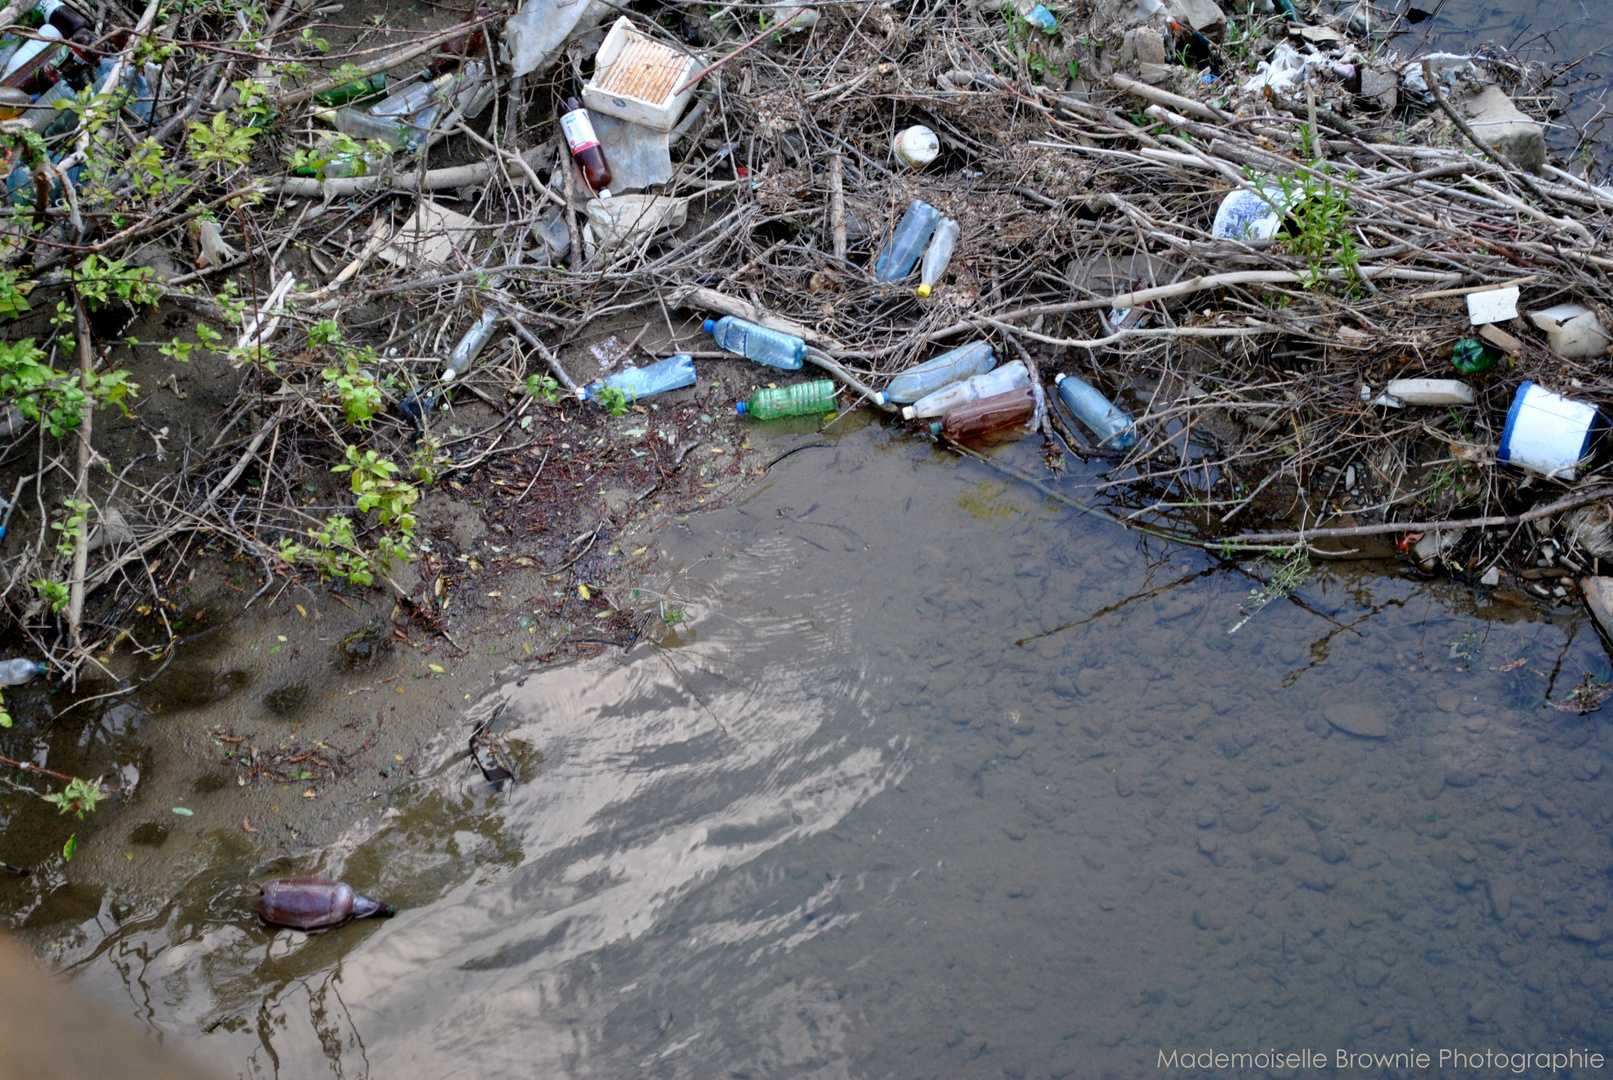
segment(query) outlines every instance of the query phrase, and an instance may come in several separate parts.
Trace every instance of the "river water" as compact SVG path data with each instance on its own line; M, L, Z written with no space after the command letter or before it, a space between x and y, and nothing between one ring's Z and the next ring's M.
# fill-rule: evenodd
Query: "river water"
M1057 504L983 466L854 418L821 435L784 428L778 446L803 445L733 507L689 517L656 534L666 553L640 602L667 602L658 641L571 666L516 673L438 740L421 781L375 807L318 866L403 909L397 917L311 937L266 932L249 916L236 871L199 873L170 900L112 920L103 908L59 958L85 988L246 1075L290 1077L1097 1077L1155 1072L1160 1050L1359 1052L1610 1049L1613 736L1604 714L1560 709L1574 683L1609 678L1604 649L1579 615L1406 576L1392 566L1321 566L1294 595L1257 609L1250 594L1271 568L1157 543ZM471 722L490 719L522 766L522 783L496 792L462 755ZM1030 440L999 451L1001 460L1032 469L1038 450Z

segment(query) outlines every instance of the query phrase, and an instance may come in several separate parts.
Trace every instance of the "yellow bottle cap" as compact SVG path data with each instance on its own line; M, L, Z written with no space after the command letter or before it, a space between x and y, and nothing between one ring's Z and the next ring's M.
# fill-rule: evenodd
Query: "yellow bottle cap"
M927 284L921 284L916 290L918 298L928 298L931 293L931 286Z

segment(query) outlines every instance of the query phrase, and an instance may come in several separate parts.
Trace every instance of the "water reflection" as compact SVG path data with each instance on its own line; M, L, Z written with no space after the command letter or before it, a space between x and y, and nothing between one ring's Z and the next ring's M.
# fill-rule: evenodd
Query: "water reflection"
M1152 1070L1158 1047L1373 1049L1480 1044L1522 1051L1609 1042L1610 737L1604 717L1574 711L1570 689L1608 674L1602 647L1574 618L1433 582L1324 565L1291 599L1269 603L1234 635L1267 568L1141 542L912 442L869 428L782 463L741 506L680 522L649 598L686 615L655 647L515 678L444 733L430 775L338 844L322 867L405 909L396 919L313 937L269 934L244 918L238 882L267 870L221 862L177 901L114 929L78 967L89 984L119 989L154 1026L202 1040L262 1076L1092 1076ZM470 724L496 717L503 738L543 756L524 783L497 794L463 755ZM1003 451L1031 469L1034 446Z

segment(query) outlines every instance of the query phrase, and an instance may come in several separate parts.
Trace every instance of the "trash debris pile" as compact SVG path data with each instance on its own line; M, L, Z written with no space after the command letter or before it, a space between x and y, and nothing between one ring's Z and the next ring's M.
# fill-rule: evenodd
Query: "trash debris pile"
M11 439L83 444L42 491L61 507L7 574L36 587L21 618L37 637L56 618L83 659L85 595L115 582L126 605L145 587L129 571L164 543L200 528L225 538L275 576L301 572L408 593L390 574L419 551L411 508L423 486L532 444L543 429L626 410L720 374L735 425L863 407L974 454L980 442L1042 434L1048 473L1035 482L1161 535L1225 550L1363 550L1420 532L1457 538L1420 562L1490 582L1547 558L1577 567L1613 555L1609 532L1574 524L1607 505L1599 407L1613 403L1608 367L1611 189L1554 161L1546 123L1553 72L1501 52L1416 55L1402 49L1403 16L1362 1L1340 12L1301 0L1097 0L1093 5L613 5L542 0L448 11L432 26L400 27L291 0L258 16L215 5L74 10L58 0L6 7L0 131L9 174L0 309L12 317ZM224 357L240 380L227 438L192 446L175 478L139 489L142 515L115 508L91 441L91 411L137 403L119 369L127 324L153 306L192 321L191 339L162 343L180 391L186 359ZM621 369L581 349L642 316L667 332ZM468 407L492 410L486 430L466 433L453 418ZM127 536L89 558L89 536L109 535L114 512ZM296 486L338 476L313 511Z

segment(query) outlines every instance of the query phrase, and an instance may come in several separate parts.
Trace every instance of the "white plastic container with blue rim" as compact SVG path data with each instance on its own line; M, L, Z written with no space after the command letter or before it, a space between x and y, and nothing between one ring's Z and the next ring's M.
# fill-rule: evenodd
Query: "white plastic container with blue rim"
M1589 452L1592 437L1602 422L1596 406L1566 398L1546 390L1532 381L1526 381L1519 388L1510 409L1500 443L1498 458L1502 461L1567 481L1575 479L1577 467Z

